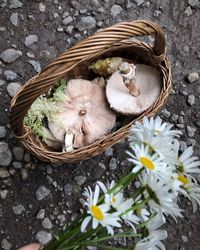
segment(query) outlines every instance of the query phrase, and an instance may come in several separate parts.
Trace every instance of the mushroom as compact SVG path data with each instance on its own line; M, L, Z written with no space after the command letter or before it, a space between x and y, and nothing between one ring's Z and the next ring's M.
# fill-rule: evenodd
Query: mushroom
M97 80L91 81L80 79L73 79L68 82L65 92L69 100L64 102L60 104L60 111L57 115L55 119L48 121L48 125L50 130L54 137L61 141L66 143L66 150L70 151L74 148L79 148L83 146L87 145L101 138L111 131L115 123L116 117L115 113L110 109L106 99L104 88L99 85ZM103 81L99 77L99 81Z
M161 90L162 83L160 74L154 67L147 65L141 64L137 64L135 68L131 65L128 67L133 67L131 73L127 78L127 75L131 69L126 73L127 65L122 65L118 68L122 72L117 71L110 77L107 83L106 89L106 93L107 99L110 105L110 107L116 111L126 115L131 115L129 114L137 115L141 113L147 109L156 101L160 94Z

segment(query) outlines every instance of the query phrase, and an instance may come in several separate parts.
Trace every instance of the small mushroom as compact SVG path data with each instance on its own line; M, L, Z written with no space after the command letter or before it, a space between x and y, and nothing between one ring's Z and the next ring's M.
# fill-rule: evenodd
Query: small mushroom
M68 97L68 101L60 104L60 112L57 114L56 119L48 121L48 126L52 133L58 140L62 140L63 144L67 142L66 151L71 150L70 139L72 142L72 134L73 136L73 148L79 148L89 144L101 138L111 131L115 123L116 117L115 113L110 109L106 99L104 88L99 85L99 84L85 80L81 79L73 79L68 82L65 93ZM66 134L71 136L66 137Z
M160 94L161 90L162 83L160 73L154 67L147 65L137 64L135 70L135 78L133 73L129 80L129 84L124 80L126 74L121 73L117 71L110 77L107 83L106 90L106 96L111 108L120 113L127 115L137 115L141 113L150 107L156 101ZM119 67L121 68L121 71L123 71L123 67Z

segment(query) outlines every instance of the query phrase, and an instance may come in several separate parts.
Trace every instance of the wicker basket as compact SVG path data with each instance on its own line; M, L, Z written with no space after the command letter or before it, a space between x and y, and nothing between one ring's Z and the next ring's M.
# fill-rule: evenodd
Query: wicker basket
M171 87L171 71L170 64L165 53L165 40L163 32L157 24L146 20L125 22L114 25L103 30L93 35L82 41L56 58L53 62L46 67L41 72L31 79L24 85L13 99L11 105L11 112L10 121L12 132L22 146L42 161L58 163L72 163L87 159L100 154L108 148L125 138L129 133L129 129L134 122L141 119L145 116L153 116L163 104L169 94ZM99 140L94 143L68 153L64 152L55 152L48 148L32 134L31 130L23 125L23 120L28 110L37 97L46 92L61 78L71 79L80 76L86 79L94 78L88 70L88 66L91 62L101 58L111 57L109 56L121 56L133 60L137 62L151 65L157 68L161 73L163 83L162 90L158 99L152 106L138 117L131 117L132 120L116 131ZM132 38L136 36L147 36L150 35L155 35L154 47L142 41Z

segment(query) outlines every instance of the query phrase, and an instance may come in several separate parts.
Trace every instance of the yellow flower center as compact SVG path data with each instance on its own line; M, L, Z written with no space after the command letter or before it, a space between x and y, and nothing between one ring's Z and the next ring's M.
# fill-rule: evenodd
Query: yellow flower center
M91 208L92 213L95 219L100 220L98 221L102 221L104 219L104 215L102 211L98 206L92 205Z
M141 162L143 166L151 170L154 170L155 169L155 165L154 164L149 158L145 157L140 157L139 161Z
M139 215L143 214L142 213L142 209L141 208L137 208L136 210L136 214Z
M113 195L112 199L112 203L115 203L116 201L116 199Z
M180 181L185 185L189 183L189 180L183 175L179 175L178 178L179 182Z

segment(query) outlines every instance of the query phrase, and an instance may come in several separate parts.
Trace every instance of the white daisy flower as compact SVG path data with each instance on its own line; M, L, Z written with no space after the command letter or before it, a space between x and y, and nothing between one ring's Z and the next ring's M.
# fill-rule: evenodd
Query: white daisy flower
M183 194L191 201L193 208L193 212L196 212L198 208L199 206L200 208L200 187L197 183L192 181L192 179L183 175L179 175L178 178L179 181L181 181L183 186L187 193L188 194Z
M147 145L146 147L142 144L139 148L138 144L131 148L133 149L135 154L133 154L129 152L127 153L132 157L128 159L136 165L132 170L132 172L135 173L139 171L140 169L144 167L147 174L151 173L158 178L165 178L166 174L171 170L169 168L163 160L159 155L155 153L152 155L151 156L149 148Z
M165 248L165 247L161 241L167 238L167 231L165 230L161 230L157 229L159 228L165 223L165 219L163 215L160 213L158 213L146 223L145 227L147 228L148 234L147 236L138 242L137 243L134 249L135 250L164 250Z
M90 187L87 188L89 189L85 189L84 196L86 196L87 200L87 202L85 203L88 208L87 214L88 213L89 215L83 221L81 227L81 232L84 232L87 226L92 219L92 228L95 229L97 228L99 224L106 228L109 234L113 235L114 233L113 227L121 227L120 220L119 216L118 218L118 213L108 213L110 209L110 206L106 204L102 204L98 205L97 204L99 197L99 187L97 184L95 188L94 195Z
M182 211L178 206L176 202L176 197L173 192L170 192L170 188L168 187L166 182L165 182L161 179L157 179L151 174L147 175L143 175L143 179L142 177L141 180L143 184L146 188L146 192L145 193L146 197L150 196L152 198L151 199L148 203L149 206L152 211L161 212L166 215L171 215L175 220L176 222L176 217L182 217L181 211L182 213Z
M178 161L177 168L178 172L191 178L196 181L194 177L190 174L195 173L199 174L200 172L200 161L198 161L198 157L192 156L194 152L193 147L189 147L178 157L177 155Z
M145 221L149 220L150 212L145 208L138 209L140 208L136 209L136 214L139 218L141 222L145 222Z

